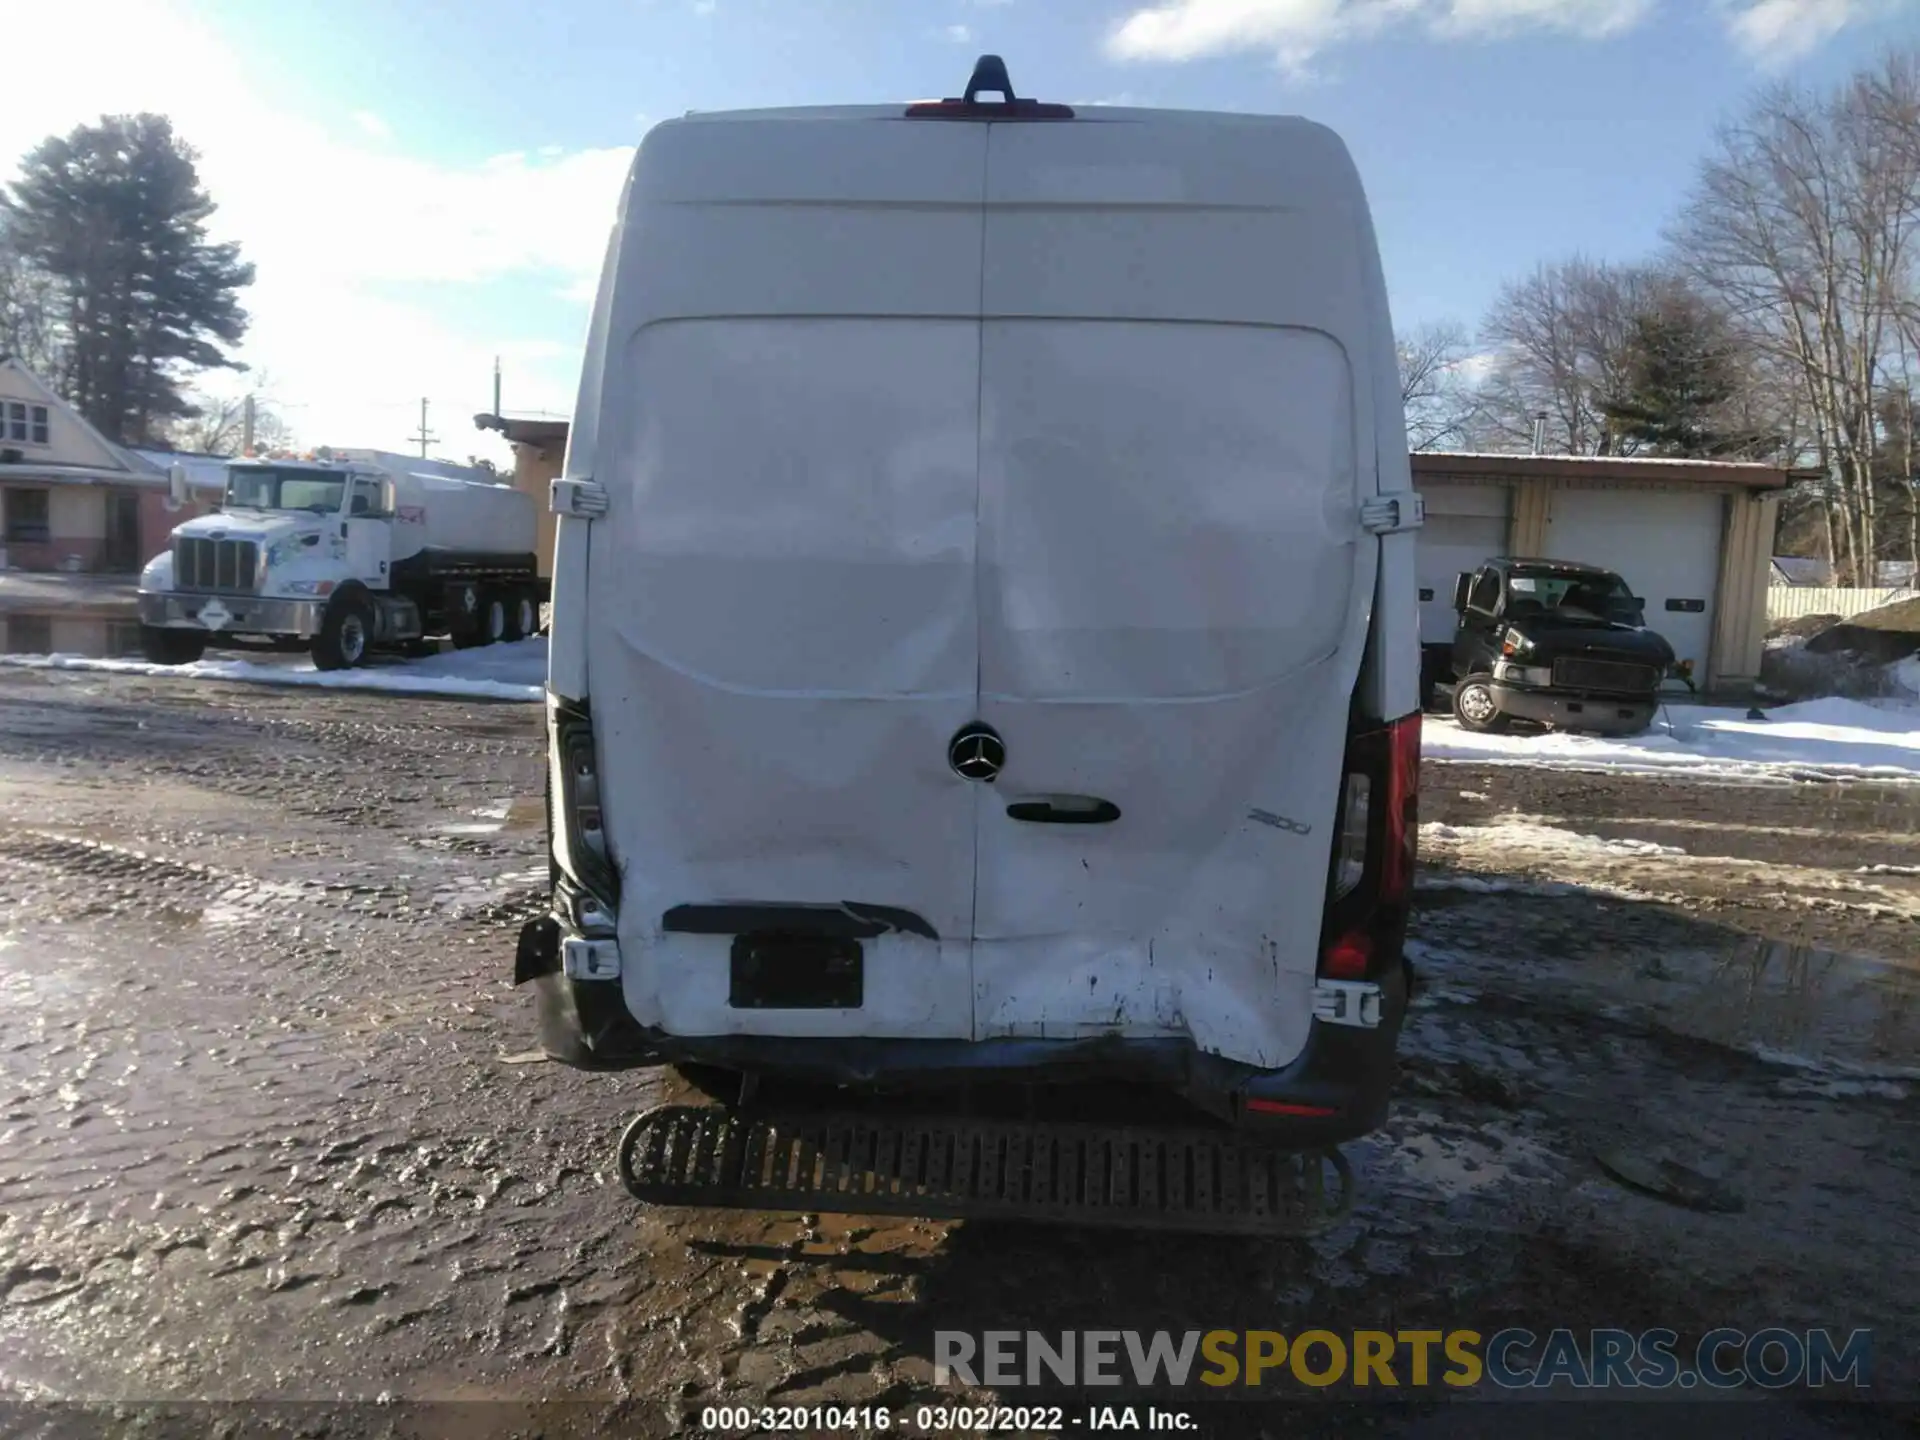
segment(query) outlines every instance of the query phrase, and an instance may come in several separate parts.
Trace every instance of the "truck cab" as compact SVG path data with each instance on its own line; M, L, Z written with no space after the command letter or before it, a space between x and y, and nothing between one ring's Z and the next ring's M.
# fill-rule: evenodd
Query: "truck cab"
M534 518L530 499L481 470L370 450L232 461L220 509L176 526L169 548L143 570L139 594L143 651L151 662L173 665L197 661L211 645L261 645L308 650L320 670L359 666L379 647L425 651L443 633L462 646L523 638L538 629L538 605L546 596L532 550Z
M1481 733L1505 728L1516 719L1558 728L1616 734L1639 733L1651 723L1662 684L1674 667L1675 655L1667 640L1645 626L1644 605L1621 575L1580 563L1501 557L1456 577L1453 606L1459 620L1450 658L1454 674L1453 711L1462 728Z

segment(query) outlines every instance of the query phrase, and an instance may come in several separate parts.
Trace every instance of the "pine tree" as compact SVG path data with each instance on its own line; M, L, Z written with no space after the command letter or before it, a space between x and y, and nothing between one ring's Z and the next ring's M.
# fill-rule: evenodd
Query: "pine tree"
M197 409L183 388L192 373L212 368L239 368L222 347L237 345L248 322L237 295L254 277L234 244L209 242L205 224L216 208L199 181L193 151L176 137L165 116L111 116L44 142L26 157L11 192L0 187L0 219L12 250L59 287L63 373L55 377L68 401L108 437L133 445L153 440Z
M1677 290L1661 296L1632 318L1628 336L1625 372L1618 390L1602 399L1600 407L1610 431L1628 447L1672 458L1712 458L1752 449L1759 439L1726 426L1727 407L1739 391L1727 326L1699 298Z

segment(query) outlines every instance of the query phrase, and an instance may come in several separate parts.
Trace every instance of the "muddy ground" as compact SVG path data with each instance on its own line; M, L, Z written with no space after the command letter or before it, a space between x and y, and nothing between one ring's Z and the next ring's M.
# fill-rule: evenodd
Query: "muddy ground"
M287 1411L314 1435L394 1424L408 1400L487 1401L436 1432L617 1422L622 1434L660 1433L730 1399L905 1405L929 1393L934 1329L1404 1328L1818 1326L1875 1330L1873 1395L1920 1399L1913 1234L1920 1140L1911 1074L1920 1028L1920 787L1740 786L1430 763L1415 953L1422 979L1391 1124L1352 1152L1364 1189L1352 1219L1314 1242L1221 1240L847 1218L639 1212L610 1174L616 1128L670 1084L652 1072L587 1078L534 1058L529 1000L508 984L517 925L542 905L539 712L533 707L0 670L0 1399L386 1401L351 1412ZM1410 1405L1208 1412L1209 1433L1471 1433ZM1703 1210L1621 1187L1597 1162L1676 1156L1731 1209ZM1736 1433L1857 1433L1881 1420L1857 1408L1810 1417L1793 1397L1743 1413ZM0 1407L0 1423L52 1430L54 1412Z

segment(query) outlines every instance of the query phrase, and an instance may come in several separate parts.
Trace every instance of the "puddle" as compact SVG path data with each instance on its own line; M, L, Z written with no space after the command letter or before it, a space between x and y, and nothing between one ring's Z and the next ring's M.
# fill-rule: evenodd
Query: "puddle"
M545 800L543 796L515 798L507 808L503 828L508 831L544 831L546 826Z
M1779 1063L1873 1073L1891 1077L1920 1077L1913 1065L1920 1048L1920 969L1786 942L1746 938L1724 953L1663 956L1633 975L1628 998L1650 1008L1667 1028L1743 1049Z
M130 602L108 607L125 613L105 614L81 605L43 612L9 609L0 613L0 654L28 656L71 655L87 658L141 658L139 626Z
M1613 963L1529 956L1527 981L1605 1013L1752 1054L1767 1062L1811 1074L1886 1081L1920 1079L1920 964L1903 964L1757 936L1740 936L1724 949L1618 953ZM1449 983L1474 982L1508 969L1496 956L1418 945L1418 963Z
M505 833L543 831L545 827L545 806L543 797L518 797L471 809L468 813L474 820L441 824L432 827L435 834L458 836L487 836Z
M1448 1199L1457 1199L1492 1187L1549 1179L1554 1173L1554 1156L1524 1136L1489 1127L1481 1135L1449 1134L1437 1129L1409 1135L1382 1159L1404 1184L1436 1192Z

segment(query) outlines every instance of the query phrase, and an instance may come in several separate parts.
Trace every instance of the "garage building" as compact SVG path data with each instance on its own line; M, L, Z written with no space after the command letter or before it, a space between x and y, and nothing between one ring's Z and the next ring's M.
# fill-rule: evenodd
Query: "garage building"
M1758 680L1767 622L1766 601L1779 502L1788 485L1809 473L1768 464L1635 458L1421 452L1412 457L1414 484L1425 500L1427 519L1417 538L1422 644L1450 643L1457 622L1451 604L1455 576L1497 556L1579 561L1616 571L1644 601L1648 626L1664 635L1709 691L1749 690Z

